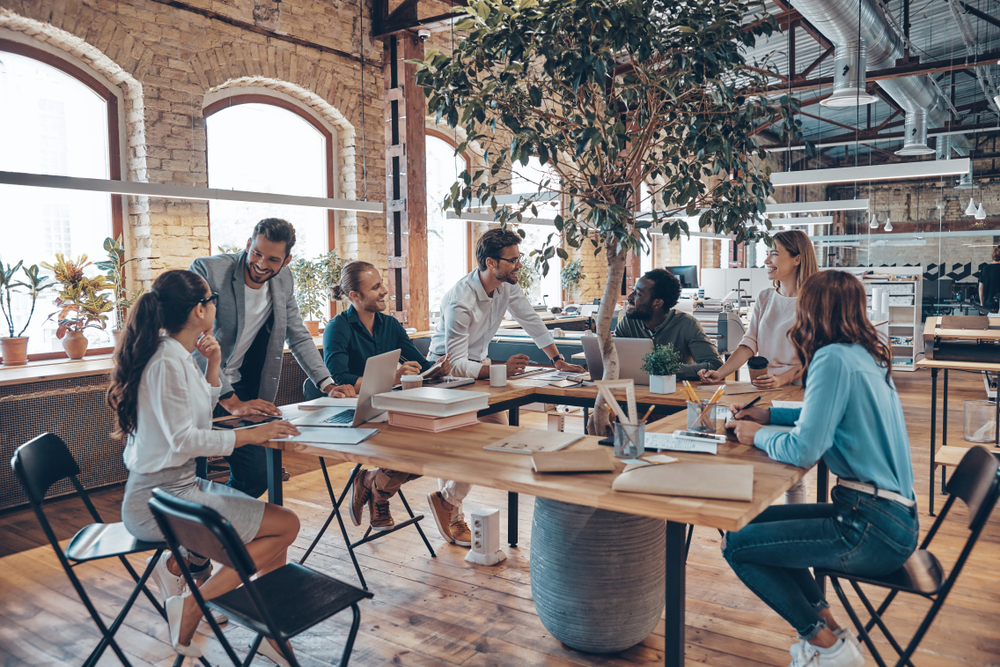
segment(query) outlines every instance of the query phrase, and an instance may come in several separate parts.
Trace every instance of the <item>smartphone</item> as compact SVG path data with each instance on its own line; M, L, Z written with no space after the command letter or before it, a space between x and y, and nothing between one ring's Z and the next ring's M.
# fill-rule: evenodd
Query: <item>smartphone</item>
M269 415L248 415L235 417L213 422L213 429L237 430L256 426L273 421L282 419L282 417Z
M675 437L699 440L721 443L726 442L727 439L725 435L684 430L679 430L672 433Z

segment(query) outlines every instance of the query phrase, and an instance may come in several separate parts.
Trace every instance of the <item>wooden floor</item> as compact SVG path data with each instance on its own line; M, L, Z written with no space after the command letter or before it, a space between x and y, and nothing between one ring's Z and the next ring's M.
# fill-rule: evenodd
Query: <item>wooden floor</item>
M430 558L415 531L407 530L357 550L375 599L362 603L362 622L351 665L366 665L663 665L662 624L641 644L619 655L599 656L577 653L552 638L536 616L530 592L529 563L532 500L521 496L520 548L505 549L509 558L497 567L478 567L463 561L467 550L444 544L428 516L425 529L438 555ZM97 640L97 632L48 546L30 510L13 510L0 514L0 665L80 665ZM740 583L720 556L717 531L696 528L687 568L687 663L726 666L787 665L794 632ZM919 667L1000 665L1000 512L995 512L954 591L913 661ZM926 513L930 390L929 373L896 373L907 417L923 533L932 524ZM286 505L301 516L302 529L291 556L299 558L325 518L329 502L314 460L284 457L292 478L285 486ZM133 665L170 665L175 657L167 642L167 626L142 599L118 635ZM349 613L314 628L293 642L303 666L336 664L348 626ZM132 585L118 563L87 565L78 570L99 609L111 613L119 608ZM357 582L339 534L329 534L307 563L346 581ZM981 376L952 373L950 421L953 445L961 445L962 399L984 397ZM961 506L942 530L935 553L948 569L966 540L967 515ZM66 539L86 520L77 502L57 501L50 506L60 538ZM893 607L890 626L908 637L929 605L908 600ZM115 486L92 494L106 519L117 520L123 489ZM466 509L481 505L506 509L506 493L476 487L466 503ZM435 480L419 479L404 488L416 511L426 511L425 494L436 488ZM214 665L229 663L204 623L196 640ZM238 649L247 646L252 635L231 623L226 632ZM345 464L334 469L335 485L342 487L351 468ZM541 415L522 412L522 424L545 427ZM580 419L569 418L568 430L581 429ZM847 620L838 603L831 599L837 618ZM109 651L99 664L119 664ZM815 474L806 479L814 494ZM394 517L404 512L394 500ZM265 657L254 663L268 665Z

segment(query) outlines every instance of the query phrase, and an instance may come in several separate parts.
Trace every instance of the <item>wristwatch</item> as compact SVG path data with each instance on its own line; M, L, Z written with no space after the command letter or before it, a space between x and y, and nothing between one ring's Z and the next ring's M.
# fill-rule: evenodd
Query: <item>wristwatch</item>
M555 357L551 358L551 360L553 364L560 361L564 361L565 363L565 359L563 355L559 354L558 353Z

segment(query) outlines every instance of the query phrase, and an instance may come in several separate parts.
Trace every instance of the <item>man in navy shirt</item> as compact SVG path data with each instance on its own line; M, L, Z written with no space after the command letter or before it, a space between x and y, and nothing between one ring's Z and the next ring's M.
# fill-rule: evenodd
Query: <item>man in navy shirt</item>
M360 390L365 365L369 357L399 349L402 363L397 370L395 380L397 384L403 375L419 374L433 366L416 348L399 322L383 312L386 308L385 297L388 291L383 284L379 271L370 263L355 260L342 269L340 284L331 287L331 296L336 299L348 299L352 305L328 324L324 333L323 347L325 363L336 383L351 385ZM407 473L384 469L359 471L352 485L349 513L355 526L360 525L364 506L368 504L372 529L387 530L395 526L389 510L389 500L404 483L420 476ZM447 360L432 373L431 377L450 372L450 364Z

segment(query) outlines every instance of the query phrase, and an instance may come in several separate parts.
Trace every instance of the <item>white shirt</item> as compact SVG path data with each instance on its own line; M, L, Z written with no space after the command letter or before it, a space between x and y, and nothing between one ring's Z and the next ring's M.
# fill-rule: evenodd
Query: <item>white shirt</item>
M236 438L234 431L212 431L211 426L213 409L219 398L221 387L212 387L196 364L191 354L176 340L168 336L161 336L159 347L143 370L138 392L137 421L135 432L128 436L122 459L131 472L150 473L181 465L198 456L225 456L232 453Z
M768 373L775 375L784 373L794 366L801 365L794 347L786 335L795 320L797 298L780 295L775 288L769 288L760 293L755 304L748 329L739 344L750 348L756 356L768 358Z
M256 337L261 327L270 315L272 306L269 285L265 284L258 289L244 288L244 327L233 353L225 369L224 374L230 386L237 383L241 378L240 369L246 353Z
M428 358L434 360L447 353L452 366L452 375L477 378L487 357L489 344L508 310L540 349L552 345L555 341L539 316L533 308L520 287L503 282L491 296L487 295L477 269L465 276L446 293L441 304L441 318L431 339Z

